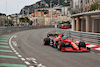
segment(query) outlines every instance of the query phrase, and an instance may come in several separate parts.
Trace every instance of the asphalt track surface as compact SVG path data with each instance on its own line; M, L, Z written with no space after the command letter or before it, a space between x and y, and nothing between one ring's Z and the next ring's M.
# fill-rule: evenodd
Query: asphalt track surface
M48 28L46 29L37 29L24 31L20 32L17 34L16 35L17 37L12 39L12 41L16 41L17 45L18 46L15 46L13 45L16 50L25 58L35 58L39 64L40 63L41 63L47 67L100 67L100 55L94 54L96 53L87 52L79 53L67 52L63 52L49 46L44 46L43 43L43 38L46 37L46 34L51 31L56 30L52 28Z

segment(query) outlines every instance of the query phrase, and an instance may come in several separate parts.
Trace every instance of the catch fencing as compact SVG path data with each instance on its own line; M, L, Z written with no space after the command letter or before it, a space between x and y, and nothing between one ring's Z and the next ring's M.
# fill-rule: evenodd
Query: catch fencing
M37 26L10 26L0 27L0 35L4 34L8 32L23 31L24 30L34 29L45 28L54 28L56 26L52 25L39 25Z
M87 43L100 46L100 34L98 33L85 32L75 31L67 30L61 29L57 29L57 33L60 34L64 34L65 35L70 39L74 39L74 41L83 41Z

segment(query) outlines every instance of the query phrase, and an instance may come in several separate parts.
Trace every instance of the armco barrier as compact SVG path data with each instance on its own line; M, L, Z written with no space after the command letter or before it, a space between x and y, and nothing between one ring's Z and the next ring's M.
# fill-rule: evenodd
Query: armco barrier
M98 33L84 32L77 31L65 30L61 29L57 29L57 33L59 34L63 34L67 36L69 38L73 38L75 42L76 41L85 41L87 43L100 46L100 34Z
M54 28L56 26L52 25L40 25L36 26L10 26L0 27L0 35L4 34L5 33L10 32L21 31L26 30L33 29L46 28Z

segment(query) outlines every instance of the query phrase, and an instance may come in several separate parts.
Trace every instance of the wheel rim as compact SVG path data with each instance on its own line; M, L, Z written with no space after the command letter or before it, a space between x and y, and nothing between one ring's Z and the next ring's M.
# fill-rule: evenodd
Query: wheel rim
M50 40L50 46L54 45L53 44L52 40Z

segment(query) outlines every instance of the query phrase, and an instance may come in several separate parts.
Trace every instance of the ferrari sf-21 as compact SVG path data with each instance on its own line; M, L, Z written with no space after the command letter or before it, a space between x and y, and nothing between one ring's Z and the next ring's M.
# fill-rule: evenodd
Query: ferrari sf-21
M65 36L62 34L47 34L47 36L48 37L44 38L43 43L44 41L44 45L49 45L53 47L58 49L59 50L66 52L86 52L90 51L90 48L86 47L86 43L81 41L79 42L74 42L73 39L67 39L69 38Z

